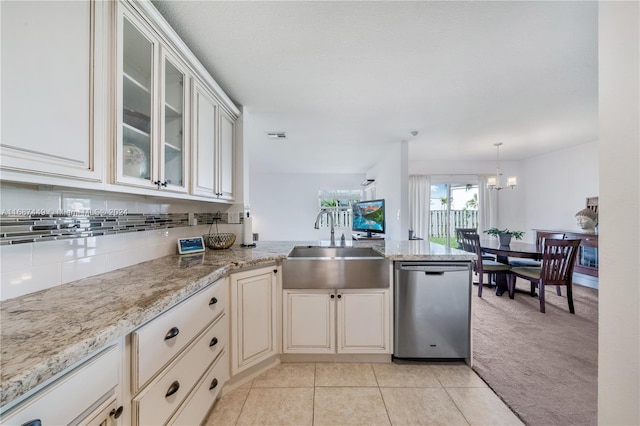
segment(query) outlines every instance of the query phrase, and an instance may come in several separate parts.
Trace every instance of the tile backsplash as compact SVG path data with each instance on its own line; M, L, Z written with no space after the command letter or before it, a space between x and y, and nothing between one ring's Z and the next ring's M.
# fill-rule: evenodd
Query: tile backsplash
M227 213L218 211L231 206L200 202L164 200L128 195L60 192L3 185L0 191L0 300L5 300L175 253L178 238L207 234L214 222L220 232L232 232L241 237L242 224L227 224ZM196 219L198 225L189 226L189 216Z

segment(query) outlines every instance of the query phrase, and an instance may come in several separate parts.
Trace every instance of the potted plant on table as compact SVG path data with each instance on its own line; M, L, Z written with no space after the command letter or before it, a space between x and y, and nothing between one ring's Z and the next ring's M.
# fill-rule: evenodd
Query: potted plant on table
M498 228L491 228L484 231L484 233L498 237L500 245L509 245L512 237L517 240L521 240L524 234L524 231L512 231L506 228L500 231Z

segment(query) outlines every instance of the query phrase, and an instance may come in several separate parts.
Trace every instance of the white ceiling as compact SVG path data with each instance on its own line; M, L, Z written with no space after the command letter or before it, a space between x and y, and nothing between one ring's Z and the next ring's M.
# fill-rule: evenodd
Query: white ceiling
M379 159L381 148L402 140L409 141L410 160L456 159L465 160L495 160L494 142L504 142L500 154L503 160L519 160L563 148L597 140L597 2L514 1L510 2L290 1L278 2L210 1L152 1L230 97L252 117L244 131L252 171L307 172L364 172ZM287 131L287 140L270 140L265 136L268 131ZM420 131L415 138L409 132Z

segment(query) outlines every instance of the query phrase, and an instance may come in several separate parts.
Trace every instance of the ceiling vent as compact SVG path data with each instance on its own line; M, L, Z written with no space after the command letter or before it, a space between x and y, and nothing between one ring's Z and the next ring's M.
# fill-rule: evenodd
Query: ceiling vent
M272 139L286 139L286 137L287 137L285 132L267 132L267 136Z

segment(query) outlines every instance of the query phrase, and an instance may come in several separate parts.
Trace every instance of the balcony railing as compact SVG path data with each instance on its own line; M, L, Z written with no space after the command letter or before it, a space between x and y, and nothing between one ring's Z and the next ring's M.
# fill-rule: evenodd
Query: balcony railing
M455 237L455 228L478 228L478 210L450 210L450 229L449 233L451 237ZM447 233L447 214L446 210L430 210L430 237L446 237ZM329 211L332 215L334 219L334 226L337 228L351 228L352 220L352 211L343 207L323 207L322 210ZM320 220L319 224L320 228L329 228L330 224L327 216L323 215Z
M449 237L455 237L455 228L478 228L478 210L450 210L450 218ZM430 237L447 237L447 210L430 210Z
M351 228L352 222L352 212L350 208L340 207L323 207L321 210L330 212L333 217L334 221L334 228ZM319 228L330 228L330 223L329 219L326 215L322 215L319 224Z

